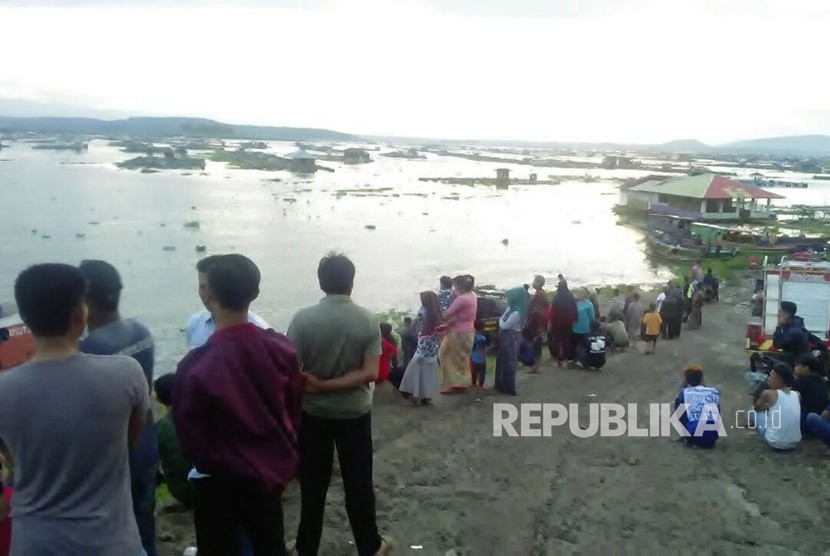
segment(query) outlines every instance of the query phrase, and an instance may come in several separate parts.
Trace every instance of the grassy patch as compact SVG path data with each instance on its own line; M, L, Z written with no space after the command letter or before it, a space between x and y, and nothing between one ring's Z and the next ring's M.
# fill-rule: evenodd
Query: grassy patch
M239 159L230 152L222 150L216 150L209 156L209 160L216 162L220 162L227 163L229 167L239 169L255 169L257 166Z

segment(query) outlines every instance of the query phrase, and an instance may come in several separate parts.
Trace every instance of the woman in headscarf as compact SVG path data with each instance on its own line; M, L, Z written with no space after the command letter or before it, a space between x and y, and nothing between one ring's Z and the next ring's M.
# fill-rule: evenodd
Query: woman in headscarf
M528 317L524 327L523 334L524 338L532 344L534 353L534 365L530 372L538 375L541 362L542 348L547 327L547 315L550 304L546 293L543 288L545 283L545 278L539 274L534 278L533 285L535 292L530 300L528 308Z
M506 295L508 307L499 322L499 342L495 378L495 389L502 394L516 395L515 378L521 337L520 333L527 318L528 306L528 299L526 291L521 286L507 291Z
M561 280L558 286L550 308L549 325L549 349L552 358L557 361L558 366L563 366L564 362L572 357L571 352L572 340L572 328L577 319L577 305L576 300L569 290L566 281Z
M471 384L471 375L470 358L474 340L475 330L474 326L477 310L477 298L473 290L475 283L474 277L470 275L461 275L453 279L454 299L449 309L444 312L443 316L448 328L448 332L440 346L439 359L443 377L442 394L446 394L465 391Z
M438 368L438 356L440 340L437 329L442 322L438 296L434 292L426 291L420 294L422 308L418 315L420 328L417 347L414 355L407 367L400 384L399 390L405 397L409 396L413 405L429 405L439 391Z

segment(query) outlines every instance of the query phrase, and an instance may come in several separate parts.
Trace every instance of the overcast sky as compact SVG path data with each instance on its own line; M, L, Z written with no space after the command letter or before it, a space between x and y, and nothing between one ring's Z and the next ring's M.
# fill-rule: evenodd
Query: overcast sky
M209 117L232 123L324 127L352 133L471 139L657 142L693 137L711 143L765 136L830 132L830 68L826 30L830 21L830 0L297 0L214 2L187 0L0 0L0 96L128 113Z

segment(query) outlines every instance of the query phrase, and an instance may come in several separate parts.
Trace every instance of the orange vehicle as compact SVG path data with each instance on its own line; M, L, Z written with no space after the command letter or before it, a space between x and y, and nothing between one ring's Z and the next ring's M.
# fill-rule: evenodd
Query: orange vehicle
M0 314L0 372L1 372L26 362L31 358L35 351L34 339L28 328L21 320L14 307L9 307L4 305Z

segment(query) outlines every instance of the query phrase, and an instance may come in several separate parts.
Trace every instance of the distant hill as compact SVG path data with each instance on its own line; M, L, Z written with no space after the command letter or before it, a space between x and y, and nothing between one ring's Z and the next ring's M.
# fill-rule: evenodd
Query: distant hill
M719 146L718 149L722 151L742 152L762 154L783 155L789 154L807 156L830 156L830 135L803 135L801 136L776 137L735 142Z
M41 117L23 118L0 116L0 131L50 133L60 133L141 137L145 138L182 136L186 137L261 140L330 141L348 141L357 139L354 135L322 129L241 125L227 124L208 119L194 118L159 117L137 117L119 120L105 120L89 118Z
M689 153L700 153L709 151L713 148L697 140L691 139L685 139L683 140L677 140L653 146L652 149L666 152Z

